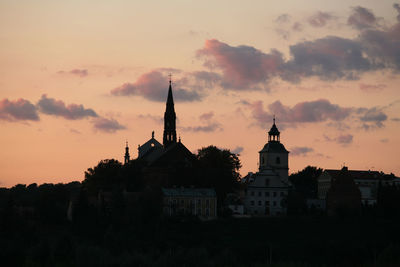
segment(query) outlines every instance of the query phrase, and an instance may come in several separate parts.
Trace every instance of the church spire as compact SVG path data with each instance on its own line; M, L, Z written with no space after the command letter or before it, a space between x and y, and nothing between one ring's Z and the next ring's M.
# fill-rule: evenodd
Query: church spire
M124 160L124 164L125 164L129 163L130 159L129 149L127 140L126 142L125 153Z
M163 143L164 147L166 147L171 144L176 143L177 139L176 136L176 114L174 108L174 102L173 100L171 76L170 77L169 83L168 98L167 96L166 110L164 114L164 126Z

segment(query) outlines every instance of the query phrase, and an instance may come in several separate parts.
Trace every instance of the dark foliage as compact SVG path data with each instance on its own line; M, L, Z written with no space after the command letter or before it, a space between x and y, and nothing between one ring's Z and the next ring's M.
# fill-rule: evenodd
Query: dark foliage
M241 164L237 154L235 154L226 149L220 149L214 146L209 146L199 150L197 156L198 163L197 161L198 174L196 184L201 187L211 187L216 189L219 204L226 197L227 193L233 192L234 190L238 189L240 176L239 171Z
M111 190L115 187L121 186L123 179L121 175L122 164L118 161L114 159L107 159L105 160L101 160L98 165L93 168L89 168L85 173L85 179L83 182L84 187L90 192L93 193L97 192L101 190Z
M386 218L396 218L400 219L400 189L398 186L394 185L387 185L383 186L381 183L378 188L378 201L377 199L378 204L376 208L378 209L378 214Z
M302 170L296 173L291 174L289 177L289 181L293 184L295 189L297 192L302 194L304 198L316 198L317 196L317 191L318 183L317 179L321 174L323 170L319 168L312 166L307 166Z

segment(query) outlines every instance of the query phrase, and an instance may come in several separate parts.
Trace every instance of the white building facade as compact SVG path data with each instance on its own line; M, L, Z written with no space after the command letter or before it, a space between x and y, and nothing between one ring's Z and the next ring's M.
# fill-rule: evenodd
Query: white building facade
M274 118L274 122L268 134L269 135L268 142L259 153L259 171L255 173L250 173L241 180L245 185L244 201L245 213L254 216L274 216L285 215L287 210L287 198L289 190L291 186L288 180L288 157L289 153L280 141L280 133L276 126Z

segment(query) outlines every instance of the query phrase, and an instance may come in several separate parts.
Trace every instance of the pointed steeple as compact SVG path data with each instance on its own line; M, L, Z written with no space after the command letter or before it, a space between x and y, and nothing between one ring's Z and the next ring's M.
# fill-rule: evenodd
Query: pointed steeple
M125 153L124 160L124 164L125 164L129 163L130 159L129 149L127 140L126 142Z
M164 126L163 143L164 147L166 147L171 144L176 143L177 140L176 135L176 114L174 108L174 104L172 90L172 84L171 79L170 77L169 83L168 98L167 96L166 110L164 116Z
M167 100L167 110L169 106L171 108L174 109L174 104L172 90L172 82L171 79L169 82L169 86Z

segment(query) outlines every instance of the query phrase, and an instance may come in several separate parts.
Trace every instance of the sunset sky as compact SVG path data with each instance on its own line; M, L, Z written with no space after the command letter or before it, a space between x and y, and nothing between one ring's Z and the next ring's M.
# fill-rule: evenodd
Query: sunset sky
M53 183L83 180L85 170L96 165L102 159L113 158L123 161L125 142L129 142L132 159L137 157L137 146L147 141L154 129L156 139L162 142L163 120L169 79L168 74L172 74L178 135L193 153L203 146L216 145L240 154L242 175L257 170L258 151L264 146L275 113L282 142L290 152L289 159L290 172L296 172L308 165L338 169L345 164L349 169L374 170L400 175L400 2L381 0L304 0L300 1L238 0L189 1L81 0L60 1L44 0L1 0L0 8L0 187L9 187L19 183Z

